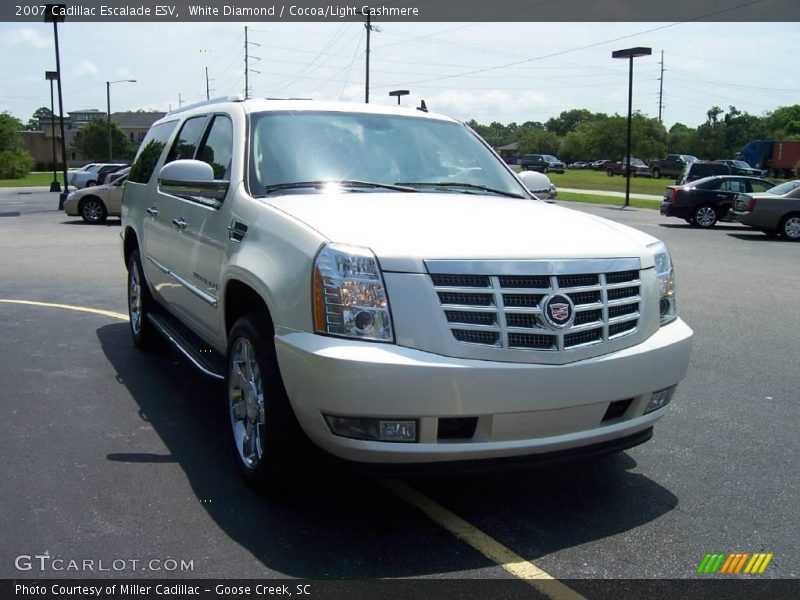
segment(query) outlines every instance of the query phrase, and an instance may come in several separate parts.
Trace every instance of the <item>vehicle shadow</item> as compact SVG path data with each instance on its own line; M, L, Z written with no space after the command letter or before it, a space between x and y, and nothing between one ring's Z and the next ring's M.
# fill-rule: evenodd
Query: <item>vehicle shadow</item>
M764 242L782 243L786 240L776 236L769 236L761 232L754 231L750 230L750 233L728 233L729 236L745 241Z
M107 227L120 226L122 222L120 218L110 217L104 223L100 224L93 224L87 223L80 218L76 218L75 220L63 221L59 224L78 226L105 226Z
M750 227L728 222L718 222L714 227L706 229L695 227L687 223L658 223L659 226L670 229L687 229L695 230L699 232L707 232L716 231L720 232L741 231L751 231Z
M381 486L376 479L324 465L308 470L308 482L298 491L279 498L266 498L247 487L237 473L228 444L223 386L204 377L174 355L150 356L136 350L130 342L127 324L121 323L99 327L97 335L104 354L139 407L139 417L152 426L170 454L129 454L122 451L108 454L106 459L140 469L142 463L177 463L198 498L213 498L213 502L199 504L228 538L246 549L268 569L290 576L315 579L390 578L459 572L495 566L487 559L458 540ZM552 551L619 534L658 518L679 504L675 495L645 476L629 471L637 464L628 454L619 454L609 458L532 470L438 478L405 478L405 482L431 496L469 520L530 561Z

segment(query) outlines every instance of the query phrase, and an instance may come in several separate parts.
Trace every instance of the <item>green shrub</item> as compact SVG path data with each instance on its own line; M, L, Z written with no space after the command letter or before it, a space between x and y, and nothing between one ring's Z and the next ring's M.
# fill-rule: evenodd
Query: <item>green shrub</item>
M17 148L13 148L0 151L0 179L15 179L27 176L34 162L32 157L27 151Z

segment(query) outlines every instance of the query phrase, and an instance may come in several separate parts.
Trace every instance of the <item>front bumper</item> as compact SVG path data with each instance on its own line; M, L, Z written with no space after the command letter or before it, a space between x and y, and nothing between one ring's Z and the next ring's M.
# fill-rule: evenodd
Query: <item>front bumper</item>
M607 355L563 365L524 364L453 358L397 346L339 339L278 328L275 340L281 373L295 414L310 439L329 453L348 460L371 463L428 463L509 457L565 451L628 437L648 429L665 413L665 408L643 415L651 393L678 385L688 368L692 331L681 319L661 328L644 343ZM418 442L408 443L368 441L341 437L331 433L323 415L417 420ZM439 418L478 417L475 433L470 439L437 439ZM631 400L623 415L603 421L611 401Z

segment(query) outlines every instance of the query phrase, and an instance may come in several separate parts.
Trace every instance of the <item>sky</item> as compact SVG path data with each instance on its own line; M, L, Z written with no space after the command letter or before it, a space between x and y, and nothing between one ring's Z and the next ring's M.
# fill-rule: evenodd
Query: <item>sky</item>
M705 121L707 110L716 104L724 109L731 105L755 115L800 102L800 75L796 51L800 23L380 23L371 37L370 102L396 104L387 92L397 89L410 89L402 104L417 105L423 98L431 111L482 123L544 121L574 107L625 115L627 107L628 62L610 58L613 50L635 46L652 47L652 56L634 59L634 110L658 117L661 51L664 55L663 120L668 128L677 121L693 127ZM111 110L167 110L206 99L205 67L209 70L211 97L244 93L244 23L66 23L59 26L65 112L93 108L106 110L106 81L135 78L137 82L111 85ZM251 97L295 97L364 102L366 31L362 23L300 23L249 23ZM52 25L41 23L0 23L0 55L4 56L0 108L26 122L39 106L50 106L49 87L43 71L55 69Z

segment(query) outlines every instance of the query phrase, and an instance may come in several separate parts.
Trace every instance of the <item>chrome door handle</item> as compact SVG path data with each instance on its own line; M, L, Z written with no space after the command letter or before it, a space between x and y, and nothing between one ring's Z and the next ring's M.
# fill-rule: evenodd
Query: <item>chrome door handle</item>
M152 216L154 217L158 215L159 213L157 207L150 207L146 209L147 214Z
M177 228L181 230L185 229L187 225L187 222L182 218L177 218L172 220L173 225Z

